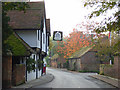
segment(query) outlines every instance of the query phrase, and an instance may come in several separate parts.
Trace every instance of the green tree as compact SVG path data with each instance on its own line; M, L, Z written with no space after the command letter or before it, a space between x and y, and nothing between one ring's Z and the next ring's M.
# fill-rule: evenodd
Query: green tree
M109 40L105 41L104 43L100 42L95 46L98 47L98 56L103 59L104 56L108 56L108 54L112 57L114 55L119 55L120 51L119 46L120 48L120 39L119 37L120 33L119 35L120 31L120 11L118 10L114 12L112 16L108 17L108 16L105 17L103 21L101 21L100 25L94 30L98 33L109 31L112 32L112 35L114 31L115 33L116 39L112 38L112 44L111 48L109 45L106 44L109 44ZM118 0L115 2L111 1L107 2L103 1L102 3L102 1L98 2L97 1L92 3L90 2L85 2L84 6L87 7L87 6L90 7L97 7L94 10L88 17L90 19L94 17L98 17L102 15L106 15L108 13L106 12L112 10L116 8L118 9L120 7L120 3L119 0Z
M100 38L102 37L99 38L94 48L96 50L97 50L96 56L98 56L98 59L101 61L107 61L112 60L113 61L114 60L114 56L118 54L119 51L120 53L120 50L118 46L117 47L118 42L118 38L119 38L117 35L113 34L111 40L111 47L110 45L110 41L108 37ZM119 41L120 43L120 40Z
M98 1L91 3L92 2L87 3L89 2L85 2L84 6L86 7L86 6L90 7L88 6L92 7L96 7L94 11L88 16L89 18L90 19L94 17L97 17L104 14L105 15L106 14L108 10L113 10L115 8L119 8L120 6L119 0L115 2L111 1L107 2L103 1L104 2L100 1L102 2L96 2ZM104 21L101 22L101 27L100 25L97 29L96 27L96 30L98 33L106 31L119 31L120 29L120 25L119 27L120 23L120 14L119 10L113 13L113 18L112 16L108 17L105 17Z

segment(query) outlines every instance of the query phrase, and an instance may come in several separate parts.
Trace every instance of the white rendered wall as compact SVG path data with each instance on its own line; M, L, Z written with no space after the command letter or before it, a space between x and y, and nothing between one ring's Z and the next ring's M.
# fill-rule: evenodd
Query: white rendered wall
M41 47L41 42L40 41L41 41L41 31L39 30L39 32L38 32L38 30L37 30L37 46L39 48ZM40 36L38 37L38 35ZM39 33L39 34L38 34ZM39 38L39 39L38 39Z
M41 71L38 70L38 79L41 75L41 72L43 71L39 70Z
M38 30L16 30L16 32L27 44L31 47L36 47L40 48L40 40L38 40ZM40 35L39 33L39 37L42 37Z
M47 47L46 42L46 30L45 19L44 20L44 26L42 34L42 51L46 52L46 45Z
M47 34L47 56L49 53L49 47L48 45L49 41L48 43L49 39L48 41L49 37Z
M36 70L34 71L33 69L29 74L27 71L27 81L30 81L36 79ZM36 60L36 55L37 54L33 54L30 56L30 58L34 58L34 55L35 55L35 62ZM35 64L35 66L36 66L36 65Z
M27 71L27 81L30 81L36 79L36 69L34 73L33 69L29 74Z
M38 79L41 75L41 70L38 69ZM36 58L38 59L36 60L40 59L39 55L38 53Z

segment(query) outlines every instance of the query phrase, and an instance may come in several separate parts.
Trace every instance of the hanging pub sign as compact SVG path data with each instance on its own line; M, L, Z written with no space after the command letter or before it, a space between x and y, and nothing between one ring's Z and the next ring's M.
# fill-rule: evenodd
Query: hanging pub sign
M58 41L62 41L63 34L62 36L63 33L60 31L54 31L53 34L53 40Z

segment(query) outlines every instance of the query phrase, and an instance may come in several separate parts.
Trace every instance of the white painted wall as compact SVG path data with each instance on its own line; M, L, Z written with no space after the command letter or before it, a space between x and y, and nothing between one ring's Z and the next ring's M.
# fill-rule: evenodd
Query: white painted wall
M48 45L49 41L48 43L49 36L47 34L47 56L49 53L49 47Z
M30 81L36 79L36 70L34 71L33 69L29 74L27 71L27 81ZM39 54L36 55L36 54L32 54L32 55L29 57L34 58L34 55L35 55L35 60L35 61L39 59ZM38 68L38 79L40 77L42 72L41 73L41 69L40 72ZM35 64L35 66L36 66L36 65Z
M42 71L40 69L40 72L38 68L38 79L41 75ZM40 59L39 55L38 53L36 58L37 60Z
M40 44L40 40L38 40L38 30L16 30L16 32L30 47L37 47L40 48L40 46L41 44ZM39 32L39 37L42 37L40 36L40 32ZM40 31L40 30L39 31Z
M46 29L45 18L44 20L44 26L42 34L42 51L46 52L46 45L47 47L46 43L47 45L46 38Z
M29 74L27 71L27 81L30 81L36 79L36 71L35 69L35 73L33 69Z
M41 30L37 30L37 46L39 48L41 47L41 42L40 41L41 41ZM40 36L38 37L38 35ZM38 34L39 33L39 34ZM39 39L38 39L39 38Z
M36 70L34 71L33 69L29 74L27 71L27 81L30 81L36 79ZM36 55L37 54L33 54L29 57L34 59L34 55L35 55L35 62L36 60ZM35 64L35 66L36 66L36 65Z
M39 71L38 69L38 78L41 76L42 70Z

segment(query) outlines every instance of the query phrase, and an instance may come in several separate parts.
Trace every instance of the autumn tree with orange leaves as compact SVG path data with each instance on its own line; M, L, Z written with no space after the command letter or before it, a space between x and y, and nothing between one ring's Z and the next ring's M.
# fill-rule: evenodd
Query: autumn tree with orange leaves
M73 29L73 32L69 34L69 37L65 37L63 41L57 41L57 45L56 49L57 53L59 56L63 56L64 58L68 58L69 57L74 53L79 50L83 47L84 47L92 45L91 38L90 34L89 36L86 36L86 34L83 34L83 32Z

